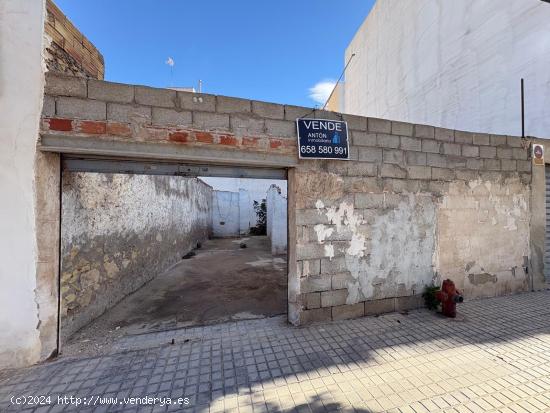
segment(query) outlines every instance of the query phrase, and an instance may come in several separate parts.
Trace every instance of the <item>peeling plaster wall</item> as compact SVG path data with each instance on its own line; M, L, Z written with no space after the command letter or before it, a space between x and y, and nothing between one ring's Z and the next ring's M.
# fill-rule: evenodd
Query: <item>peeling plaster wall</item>
M326 308L332 307L332 319L371 314L420 305L420 295L426 287L450 277L469 299L509 294L529 290L529 278L524 268L529 254L530 187L517 175L505 177L495 173L483 173L476 179L441 182L367 177L360 180L350 177L348 167L331 162L329 170L342 169L340 173L302 171L297 178L298 217L297 260L305 311L302 315L306 321L328 318Z
M65 173L63 182L62 235L62 336L66 338L109 308L178 261L188 252L209 237L211 232L212 188L198 179L162 176L81 173Z
M438 197L413 181L404 181L399 186L399 181L368 178L358 181L348 175L347 165L334 163L334 169L341 169L341 174L310 172L299 175L297 196L303 209L299 211L298 251L298 272L302 277L302 291L305 295L306 308L318 311L326 307L339 307L358 314L365 313L361 306L365 302L400 297L418 296L426 286L433 284L436 273L436 257ZM318 186L312 185L312 181L318 182Z
M317 202L318 211L326 216L331 225L318 224L314 228L319 243L324 244L325 255L331 262L334 257L342 257L346 269L349 274L345 283L348 293L345 304L355 304L361 301L416 294L431 282L433 270L432 261L435 242L435 204L430 194L413 194L409 193L395 196L388 194L373 194L366 197L376 201L372 203L373 209L360 209L356 210L353 203L344 201L337 206L325 208L321 200ZM334 235L342 243L325 243L326 239Z
M0 206L0 250L1 254L0 267L0 369L27 365L38 361L42 351L39 314L41 298L52 293L49 282L40 285L37 281L39 261L36 234L35 158L44 88L44 73L42 63L42 39L45 7L43 0L1 0L0 5L0 141L2 145L0 152L0 191L3 201ZM41 288L41 295L37 298L37 290Z
M444 276L452 279L460 290L464 290L465 297L488 297L526 291L529 287L529 280L523 268L529 255L530 190L516 178L490 181L475 180L468 182L454 182L450 184L447 192L442 198L437 216L438 228L438 271Z
M47 99L52 104L42 123L43 146L63 145L79 149L83 144L109 148L122 156L142 156L146 149L167 159L178 157L206 165L214 159L225 165L288 168L288 263L289 320L296 324L322 320L336 320L418 307L422 305L421 293L424 286L450 277L466 289L466 299L527 290L529 279L523 268L525 255L531 255L525 245L540 247L542 207L537 203L537 245L529 240L534 227L531 221L532 169L527 142L513 136L465 132L424 125L314 110L313 117L347 121L350 134L350 160L344 161L298 159L295 119L312 113L311 109L219 96L191 94L166 90L53 76L48 80ZM133 115L138 112L153 118L148 122L136 122ZM480 256L475 244L482 244L487 256ZM121 99L133 105L119 105Z

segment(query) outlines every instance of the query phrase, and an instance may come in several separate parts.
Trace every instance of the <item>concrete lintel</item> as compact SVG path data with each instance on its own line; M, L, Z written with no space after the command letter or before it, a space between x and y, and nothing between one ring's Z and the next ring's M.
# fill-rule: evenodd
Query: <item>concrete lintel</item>
M285 180L287 174L286 169L278 168L269 168L230 166L191 164L192 163L150 161L136 160L82 157L68 155L64 157L62 165L64 171L79 172L113 173L175 176L196 177L205 176L239 178L266 179L276 179Z
M37 148L44 152L54 152L66 154L113 157L127 159L139 159L173 161L185 161L195 163L200 163L224 165L253 166L271 168L287 168L297 166L298 160L295 155L287 155L239 151L238 156L234 156L233 151L203 147L192 147L181 145L140 143L98 139L90 137L78 137L55 134L42 134Z

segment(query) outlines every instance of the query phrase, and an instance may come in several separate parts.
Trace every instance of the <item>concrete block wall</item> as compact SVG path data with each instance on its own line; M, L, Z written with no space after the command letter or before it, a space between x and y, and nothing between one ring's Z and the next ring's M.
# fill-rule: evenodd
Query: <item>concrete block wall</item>
M46 19L44 27L45 41L45 62L49 71L54 71L74 75L94 78L97 79L103 79L105 70L103 57L97 49L73 24L51 0L46 0Z
M171 266L211 235L212 189L199 179L178 177L65 172L63 178L62 204L61 263L61 336L64 340L117 303Z
M48 145L64 145L78 151L83 144L90 151L108 146L109 150L122 154L168 158L182 156L201 162L217 162L242 166L265 166L287 168L289 176L289 319L294 323L352 317L418 306L423 288L444 278L452 278L469 298L526 291L529 279L522 266L529 255L529 228L531 165L526 144L518 137L471 133L373 118L367 118L249 100L51 76L47 81L45 110L42 122L42 148L48 150ZM295 118L304 116L347 120L351 141L349 161L298 160Z
M318 161L296 171L297 269L302 297L301 321L333 320L412 308L423 305L421 295L427 285L440 283L442 279L451 278L464 293L467 299L500 295L529 290L529 278L523 266L529 254L529 237L531 164L519 138L503 136L474 134L368 118L366 125L350 123L355 161L350 162Z
M42 130L48 132L82 136L94 136L107 141L132 142L191 146L221 149L225 151L244 151L240 156L256 164L265 165L266 155L269 151L269 158L284 161L288 155L296 153L294 116L307 114L310 109L289 107L287 111L276 111L269 117L261 117L269 104L261 102L252 103L246 100L139 86L126 85L49 73L47 78ZM258 157L257 152L265 155Z

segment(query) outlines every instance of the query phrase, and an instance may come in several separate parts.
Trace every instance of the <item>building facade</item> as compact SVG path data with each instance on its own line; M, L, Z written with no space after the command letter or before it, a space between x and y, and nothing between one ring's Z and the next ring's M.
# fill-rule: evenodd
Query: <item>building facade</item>
M550 4L539 0L470 0L452 1L430 0L382 0L377 2L347 48L345 55L345 63L352 54L357 53L346 72L343 112L348 113L432 125L446 128L497 134L520 135L521 131L520 79L525 78L526 134L550 139L550 118L547 114L550 104Z

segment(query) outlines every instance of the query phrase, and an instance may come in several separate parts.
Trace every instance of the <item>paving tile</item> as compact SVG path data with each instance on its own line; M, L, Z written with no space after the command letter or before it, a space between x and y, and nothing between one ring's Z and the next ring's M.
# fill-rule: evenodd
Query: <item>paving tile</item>
M407 315L395 314L318 324L297 328L286 325L284 317L238 322L122 337L107 354L90 358L63 358L27 369L0 372L0 411L95 411L124 411L257 412L378 411L401 412L448 411L458 412L497 411L550 411L550 318L541 316L550 305L550 292L538 292L513 296L466 302L459 307L459 316L455 321L439 317L425 310L410 311ZM82 406L56 404L37 406L15 406L10 404L10 396L30 394L83 397L187 397L189 402L186 406L136 405L108 405ZM168 345L174 337L176 345Z

